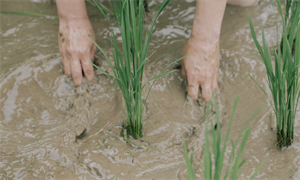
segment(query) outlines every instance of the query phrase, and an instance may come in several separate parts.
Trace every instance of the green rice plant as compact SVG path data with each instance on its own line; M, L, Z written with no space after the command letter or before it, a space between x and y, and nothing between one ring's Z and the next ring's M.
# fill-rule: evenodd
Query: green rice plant
M122 93L125 103L125 107L123 110L123 129L121 134L122 134L126 140L129 134L135 139L139 137L143 138L143 119L144 103L147 99L150 91L156 79L175 71L175 70L163 73L150 79L145 83L142 82L144 67L146 62L149 58L147 55L150 41L155 22L162 11L171 0L166 0L161 4L159 9L150 26L143 24L146 16L143 1L139 1L139 3L135 0L111 0L110 3L113 9L112 11L121 34L122 40L122 51L118 45L115 33L111 27L111 41L113 45L112 51L113 53L114 66L103 50L94 42L98 48L104 55L110 66L114 74L108 74L94 64L93 65L115 82L117 91L117 86ZM147 83L154 80L143 103L142 99L142 91ZM100 6L98 1L94 0L95 4L110 24L110 22L101 5ZM164 71L173 64L183 58L183 57L169 64L163 71Z
M278 6L282 20L282 32L283 46L282 51L278 39L279 34L278 31L278 24L275 16L277 35L277 46L272 45L272 50L274 58L272 58L269 48L269 46L265 38L263 27L262 28L262 37L263 45L261 46L257 40L253 25L248 14L251 33L262 60L266 68L268 84L270 90L272 94L273 102L269 99L276 117L277 133L277 144L280 148L292 145L294 134L294 123L299 97L299 72L300 50L300 26L299 22L300 14L300 7L298 4L292 25L289 30L289 38L286 26L286 18L284 18L281 8L280 0L277 0ZM295 35L295 55L292 54L293 38ZM267 96L266 92L263 89L253 78L253 77L249 75L252 80L256 83L265 94ZM274 68L272 67L274 62Z
M204 165L200 164L203 172L204 179L209 180L213 179L220 180L221 178L221 174L223 169L226 146L230 131L233 119L236 109L239 97L236 97L235 100L234 105L228 127L227 132L224 139L223 139L221 135L220 122L220 117L218 109L217 102L214 95L214 101L216 112L217 128L215 133L214 126L212 118L210 122L212 133L212 137L211 143L209 138L208 122L209 116L210 101L206 107L206 121L205 136L204 155L203 153L204 161ZM239 175L238 171L241 167L246 161L245 159L241 160L241 156L250 132L251 131L251 127L246 128L250 122L258 112L262 109L263 105L247 120L237 138L235 142L231 139L232 150L229 159L227 167L223 179L227 179L234 180L238 179ZM192 166L193 162L193 151L190 157L188 157L187 147L186 149L185 141L183 139L183 144L185 160L188 172L188 176L190 180L196 179ZM266 160L265 158L253 174L250 179L254 178ZM242 142L239 144L239 148L237 149L240 138ZM211 157L213 152L214 159ZM212 151L211 153L210 147L210 142ZM222 146L222 140L224 141ZM214 165L214 173L213 171L213 167Z

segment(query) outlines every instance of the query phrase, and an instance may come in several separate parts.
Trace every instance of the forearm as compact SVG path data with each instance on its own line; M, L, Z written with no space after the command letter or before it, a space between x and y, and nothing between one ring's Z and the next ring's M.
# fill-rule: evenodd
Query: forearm
M200 43L210 44L214 44L219 41L219 39L221 28L222 21L226 5L227 0L197 0L196 7L195 15L193 23L193 26L190 39L193 39Z
M227 3L231 5L236 5L244 7L254 5L256 3L257 3L258 0L227 0Z
M56 0L57 7L60 20L69 20L84 19L88 19L88 14L87 16L85 1L83 0Z

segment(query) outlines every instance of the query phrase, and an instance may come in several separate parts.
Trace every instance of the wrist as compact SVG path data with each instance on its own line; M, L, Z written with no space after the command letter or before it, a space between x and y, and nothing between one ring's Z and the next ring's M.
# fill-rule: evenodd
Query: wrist
M214 44L218 42L220 37L221 27L223 16L225 9L227 0L197 0L196 7L195 15L194 16L192 32L190 37L191 41L195 41L196 44Z
M60 21L66 21L66 22L70 21L74 21L80 19L88 19L88 14L87 16L85 1L83 0L56 0L56 3L59 17Z
M60 24L67 24L78 23L84 21L89 21L89 18L86 16L59 16L59 20Z
M192 47L196 47L197 49L201 49L205 51L205 50L209 50L215 47L217 43L218 45L219 43L219 39L220 35L211 35L211 36L199 34L193 34L193 32L188 40L188 42Z

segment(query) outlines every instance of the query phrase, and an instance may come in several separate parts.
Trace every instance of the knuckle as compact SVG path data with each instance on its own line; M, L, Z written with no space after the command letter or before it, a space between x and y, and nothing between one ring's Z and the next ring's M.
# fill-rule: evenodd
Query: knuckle
M79 73L77 72L73 72L72 75L73 79L78 79L79 77Z
M65 75L69 77L71 74L69 70L65 69Z
M214 74L210 71L207 71L205 74L205 79L212 79L213 75Z
M188 71L187 74L188 79L191 81L192 80L193 81L198 78L199 78L198 73L195 71Z
M72 73L72 77L75 85L77 86L81 84L82 78L79 73Z
M75 55L79 54L77 55L82 55L84 56L89 55L90 50L87 48L80 48L68 47L67 49L67 53L71 56Z
M87 70L85 71L87 72L85 72L87 76L89 76L93 75L93 70L89 69Z
M67 47L66 49L68 54L73 55L76 51L76 49L71 47Z
M90 63L93 62L93 58L92 60L89 55L85 55L81 56L81 57L80 61L83 67L83 69L87 69L85 70L89 69L92 69L93 67L94 66Z
M209 91L205 93L202 93L203 100L204 99L207 103L211 98L211 91Z
M82 54L88 54L90 50L87 48L79 48L78 52L80 52Z

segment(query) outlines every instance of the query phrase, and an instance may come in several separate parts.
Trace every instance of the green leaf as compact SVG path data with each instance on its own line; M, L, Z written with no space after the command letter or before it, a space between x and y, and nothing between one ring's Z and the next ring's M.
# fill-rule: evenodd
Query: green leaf
M59 18L58 16L54 16L45 14L32 13L28 12L11 11L0 11L0 13L5 14L10 14L25 15L32 16L47 17L54 18L58 19Z
M182 141L184 150L184 154L186 166L188 171L188 176L190 180L194 180L195 179L194 170L192 166L192 162L188 156L187 148L186 147L185 140L183 139ZM191 158L192 160L192 156L191 154Z

